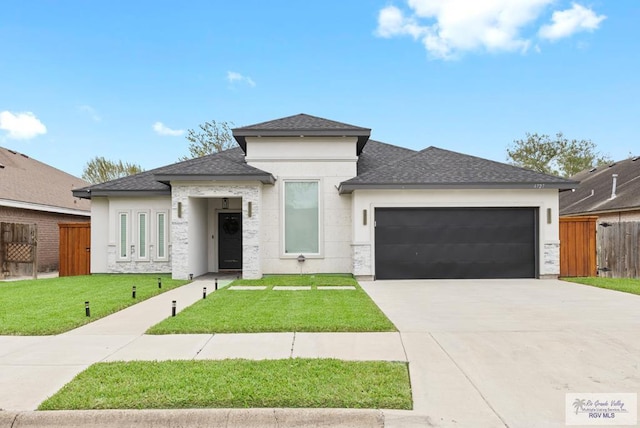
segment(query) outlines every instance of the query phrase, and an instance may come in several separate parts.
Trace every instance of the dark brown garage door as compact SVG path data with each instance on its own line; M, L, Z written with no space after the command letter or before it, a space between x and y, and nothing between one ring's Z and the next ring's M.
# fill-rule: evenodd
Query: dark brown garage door
M375 212L375 270L377 279L418 279L457 278L462 279L485 278L532 278L537 276L536 266L537 238L537 208L377 208Z

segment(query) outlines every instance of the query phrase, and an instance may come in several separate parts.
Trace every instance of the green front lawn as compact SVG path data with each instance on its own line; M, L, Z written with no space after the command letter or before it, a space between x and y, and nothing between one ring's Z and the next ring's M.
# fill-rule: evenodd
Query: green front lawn
M396 331L395 327L360 287L358 283L350 276L315 275L289 275L287 276L269 276L259 280L241 280L235 281L227 287L211 294L206 298L180 312L176 317L169 318L153 327L147 333L153 334L204 333L304 332L353 332ZM310 285L312 290L287 291L272 290L275 285L281 286ZM316 287L326 285L355 286L356 290L320 290ZM266 290L232 290L228 288L235 285L252 286L267 286Z
M93 365L40 405L39 410L80 409L133 409L281 407L290 408L373 408L412 409L412 403L407 363L369 361L363 362L343 361L331 359L287 359L257 361L241 360L199 361L131 362L101 363Z
M564 280L570 282L577 283L608 289L630 293L640 295L640 279L635 278L615 278L593 277L578 277L574 278L561 278Z
M8 282L0 282L0 335L48 335L62 333L113 313L153 296L185 284L187 281L172 280L169 275L105 275L96 274L88 276L79 276ZM85 317L85 300L90 302L90 317ZM136 299L132 299L132 286L136 286ZM159 276L162 280L162 289L157 286Z

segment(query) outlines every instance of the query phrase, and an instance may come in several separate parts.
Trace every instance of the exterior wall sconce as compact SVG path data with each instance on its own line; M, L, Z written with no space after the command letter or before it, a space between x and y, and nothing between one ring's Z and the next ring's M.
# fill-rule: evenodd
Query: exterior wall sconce
M298 256L297 259L298 262L301 263L305 262L306 259L304 255L302 255L302 254Z
M229 202L228 198L223 198L222 201L222 209L228 209L229 207Z
M552 210L551 208L547 208L547 224L551 224L552 222Z
M177 207L177 214L178 218L182 218L182 202L178 202Z
M247 204L248 217L252 217L252 203L250 200Z
M365 208L363 211L363 225L367 226L367 211Z

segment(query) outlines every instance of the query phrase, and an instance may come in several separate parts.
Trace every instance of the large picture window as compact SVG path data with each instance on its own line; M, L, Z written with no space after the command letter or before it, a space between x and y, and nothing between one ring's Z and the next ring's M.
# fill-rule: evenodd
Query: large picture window
M284 200L285 208L284 212L285 254L320 254L320 226L319 203L319 181L284 181Z

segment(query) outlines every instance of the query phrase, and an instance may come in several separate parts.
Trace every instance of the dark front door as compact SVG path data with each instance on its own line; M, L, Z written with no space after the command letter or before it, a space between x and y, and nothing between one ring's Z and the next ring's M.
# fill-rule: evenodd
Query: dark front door
M375 257L376 279L462 278L470 279L481 278L531 278L536 276L537 233L536 228L537 209L532 208L377 208L375 212Z
M231 269L238 270L242 269L242 220L241 213L219 213L218 224L218 229L219 245L218 249L219 259L219 269Z

